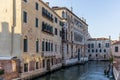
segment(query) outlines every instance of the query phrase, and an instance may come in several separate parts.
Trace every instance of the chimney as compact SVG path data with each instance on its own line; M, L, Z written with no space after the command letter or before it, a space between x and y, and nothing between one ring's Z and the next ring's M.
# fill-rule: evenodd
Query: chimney
M111 36L109 36L109 40L111 40Z
M46 3L49 7L49 2L47 2Z
M73 7L71 7L71 12L73 12Z

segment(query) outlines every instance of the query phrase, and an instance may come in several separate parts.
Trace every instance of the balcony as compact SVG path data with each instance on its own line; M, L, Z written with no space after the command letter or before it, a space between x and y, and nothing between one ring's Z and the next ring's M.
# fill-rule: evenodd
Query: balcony
M52 57L57 55L53 52L47 51L43 51L42 53L42 57Z

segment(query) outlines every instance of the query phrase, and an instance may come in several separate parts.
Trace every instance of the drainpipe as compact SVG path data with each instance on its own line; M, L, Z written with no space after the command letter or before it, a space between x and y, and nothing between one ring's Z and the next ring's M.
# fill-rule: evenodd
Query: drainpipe
M12 22L11 35L11 52L10 56L13 56L13 52L14 42L14 29L16 25L16 0L13 0L13 6L12 4L13 10L12 8L13 12L13 13L12 17L13 15L12 21L14 22Z

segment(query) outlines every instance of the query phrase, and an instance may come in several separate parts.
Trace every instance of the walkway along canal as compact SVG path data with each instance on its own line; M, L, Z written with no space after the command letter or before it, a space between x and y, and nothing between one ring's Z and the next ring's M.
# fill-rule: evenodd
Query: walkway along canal
M113 80L115 79L110 79L106 76L104 75L104 71L107 66L108 68L109 62L99 61L90 61L84 65L78 65L64 69L62 69L53 73L45 75L45 76L37 78L38 79L33 79L36 80Z

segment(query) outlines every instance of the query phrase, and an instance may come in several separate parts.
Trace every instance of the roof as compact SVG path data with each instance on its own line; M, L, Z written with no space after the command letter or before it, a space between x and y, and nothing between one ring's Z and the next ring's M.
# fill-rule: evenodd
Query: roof
M92 41L101 40L110 40L107 38L102 37L104 38L92 38L88 39L88 41Z
M11 60L12 59L17 57L13 57L9 56L9 57L4 56L0 56L0 60Z
M67 8L65 7L60 7L56 6L51 8L54 10L58 10L65 9L75 16L76 17L81 21L88 26L88 24L80 18Z
M115 45L120 44L120 41L117 41L112 44Z

